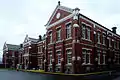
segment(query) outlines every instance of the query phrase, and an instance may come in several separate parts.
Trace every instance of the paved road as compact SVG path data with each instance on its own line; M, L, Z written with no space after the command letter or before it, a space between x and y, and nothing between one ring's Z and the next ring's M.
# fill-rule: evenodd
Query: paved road
M102 76L102 75L85 77L76 77L66 76L62 76L54 75L54 78L53 75L38 74L36 73L20 72L22 71L17 72L19 71L16 71L12 70L14 71L6 70L0 70L0 80L102 80L103 79L104 80L106 78ZM106 80L115 80L120 80L120 77L118 77L118 79L117 78L115 79L110 78L112 77L107 77ZM106 74L103 76L108 76Z

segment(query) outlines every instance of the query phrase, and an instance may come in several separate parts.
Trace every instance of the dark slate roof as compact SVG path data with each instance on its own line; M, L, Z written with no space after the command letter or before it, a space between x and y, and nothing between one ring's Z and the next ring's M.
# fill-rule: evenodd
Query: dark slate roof
M35 43L36 43L40 40L38 39L37 39L29 37L29 40Z
M10 44L6 44L9 50L19 50L20 46L21 45L16 45Z

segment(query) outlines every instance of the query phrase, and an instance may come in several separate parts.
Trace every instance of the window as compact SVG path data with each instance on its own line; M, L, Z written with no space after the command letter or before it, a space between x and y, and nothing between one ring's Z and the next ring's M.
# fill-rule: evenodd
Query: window
M109 47L111 47L111 38L109 38Z
M105 46L105 35L103 35L103 43Z
M57 32L57 41L61 40L61 29L58 29Z
M40 47L38 47L38 52L40 52Z
M82 25L82 38L85 39L86 38L86 34L84 33L86 33L85 29L85 25L83 23Z
M116 48L116 41L114 41L114 48Z
M86 24L82 24L82 38L85 39L90 40L90 36L91 32L90 27L85 25Z
M42 52L42 47L39 46L38 48L38 52Z
M100 33L98 31L98 43L100 43Z
M107 55L103 54L103 64L105 64L105 60L106 56Z
M12 57L15 57L15 53L13 51L12 53Z
M50 64L52 64L52 54L50 54Z
M40 48L40 52L42 52L42 45Z
M90 50L83 49L82 51L83 63L84 64L90 64Z
M61 64L61 52L59 51L57 52L58 60L58 64Z
M100 54L101 51L99 50L97 51L98 55L97 53L98 59L98 64L100 64L100 57L101 59Z
M90 40L90 28L88 26L87 31L87 39Z
M119 64L119 60L120 56L119 58L120 55L117 53L115 53L115 58L116 64Z
M117 41L117 49L119 49L119 41Z
M71 23L70 23L66 25L66 38L70 38L71 36Z
M105 61L106 57L106 51L103 51L103 64L105 64L106 60Z
M50 43L52 43L52 32L49 34L50 38Z
M67 64L71 64L72 60L72 54L71 50L67 50Z
M100 64L100 53L98 53L98 64Z

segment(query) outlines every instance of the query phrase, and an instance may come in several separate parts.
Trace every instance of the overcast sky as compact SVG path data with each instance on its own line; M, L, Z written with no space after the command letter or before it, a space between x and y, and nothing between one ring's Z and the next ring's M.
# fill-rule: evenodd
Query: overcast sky
M44 25L46 24L53 11L57 5L58 4L58 0L0 0L0 52L1 52L0 56L2 56L2 49L5 41L10 44L19 44L23 42L26 35L27 33L30 37L37 38L38 38L38 35L42 35L45 34L46 30ZM120 1L118 0L80 0L59 0L61 1L61 5L69 7L73 9L77 7L80 8L80 13L81 13L90 18L105 26L110 29L114 26L117 26L117 32L119 35L120 31Z

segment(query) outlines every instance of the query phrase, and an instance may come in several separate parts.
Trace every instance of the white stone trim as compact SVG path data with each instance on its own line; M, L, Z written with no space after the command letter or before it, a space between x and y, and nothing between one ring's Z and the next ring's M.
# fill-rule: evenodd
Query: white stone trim
M64 40L71 40L73 38L71 37L67 38Z
M79 27L79 25L77 24L73 24L73 27Z
M51 33L52 31L53 30L49 30L48 33Z
M48 51L48 53L52 53L54 51Z
M81 48L83 49L92 51L92 49L85 48Z
M53 42L51 43L49 43L48 46L54 44Z
M67 43L69 44L65 44L65 46L70 45L72 45L72 43Z
M60 50L62 49L58 49L58 50L55 51L57 52L62 51Z
M72 66L72 63L67 63L66 66Z
M59 46L55 46L55 48L63 47L61 45Z
M63 6L59 6L58 9L59 9L72 13L73 11L73 9Z
M57 41L55 42L58 43L62 42L62 40L61 40Z
M80 39L85 40L91 42L93 41L88 39L82 38Z
M72 23L72 21L68 21L70 22L66 22L65 25L66 26L68 24ZM65 27L65 29L66 29L66 28Z
M86 63L82 64L82 66L85 65L94 65L89 63L88 64L84 64Z
M60 29L61 27L62 26L58 26L57 28L56 26L56 29Z
M52 27L64 21L65 21L70 18L74 16L74 14L71 14L67 16L66 17L61 19L56 22L55 22L52 24L46 27L47 30Z
M81 23L84 24L87 26L92 27L92 26L84 22Z
M72 50L72 47L68 48L65 49L67 50Z

